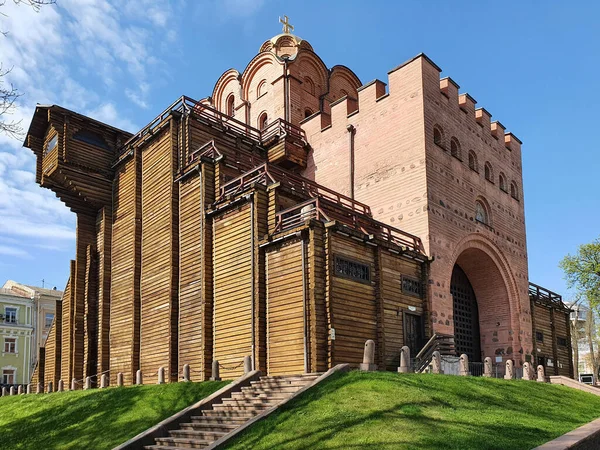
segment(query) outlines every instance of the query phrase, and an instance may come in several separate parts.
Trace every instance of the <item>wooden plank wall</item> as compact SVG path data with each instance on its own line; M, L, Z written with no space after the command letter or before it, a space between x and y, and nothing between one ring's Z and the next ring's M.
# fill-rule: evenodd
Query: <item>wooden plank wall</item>
M213 282L214 278L213 269L213 226L212 219L208 218L202 212L202 252L203 256L201 264L202 270L202 296L201 300L202 306L201 322L202 330L202 345L201 349L204 366L202 376L207 380L212 374L213 348L213 313L214 297ZM205 208L215 201L214 191L215 181L215 168L213 164L203 164L202 169L203 191L203 204Z
M269 375L301 374L305 372L304 361L305 353L304 330L305 326L304 281L303 273L304 269L302 247L305 241L301 240L292 242L270 249L266 255L267 279L266 285L267 293L267 368Z
M97 351L97 365L98 373L102 373L109 369L110 360L109 359L110 307L110 289L111 255L112 215L109 208L102 208L98 213L96 221L97 242L98 254L98 328Z
M255 328L255 349L254 353L255 363L255 369L265 372L267 368L267 342L266 319L266 296L265 273L265 253L258 248L259 240L268 234L268 195L264 186L256 185L254 192L254 227L253 231L254 237L254 300Z
M55 316L47 338L45 344L45 383L51 380L56 387L60 378L61 348L61 320L62 316L61 312L62 306L62 301L55 301Z
M189 364L192 371L191 375L193 380L204 379L198 375L202 374L204 370L202 348L203 327L202 314L202 264L203 254L202 247L203 215L202 192L201 186L202 180L199 175L194 174L181 182L179 187L180 203L180 241L181 249L179 254L180 274L180 288L179 303L180 313L178 346L179 344L179 366Z
M309 370L312 372L325 372L329 367L328 355L329 343L329 325L328 316L326 308L326 278L327 272L325 247L327 241L323 225L319 222L309 229L308 260L308 293L310 305L309 312L310 334L310 366Z
M564 376L569 377L573 377L573 368L570 333L569 334L570 318L569 313L558 310L554 310L554 314L553 321L555 325L555 330L556 338L564 338L566 341L566 346L559 345L557 340L556 350L557 358L558 374Z
M140 287L141 291L141 317L140 368L147 378L161 367L167 371L166 379L177 380L177 332L178 308L177 294L178 276L178 237L177 186L172 179L176 169L176 146L173 141L174 127L168 127L142 150L142 259Z
M213 250L214 290L213 357L222 365L221 377L226 379L240 376L243 372L242 359L252 353L252 291L251 210L250 204L213 218Z
M98 333L98 306L97 253L93 245L88 245L87 250L85 284L85 303L84 326L84 359L83 361L85 377L90 376L94 385L99 382L97 375L97 355Z
M72 341L72 348L71 352L72 364L72 376L77 379L82 379L89 375L84 371L84 324L86 293L86 278L88 259L88 246L91 245L95 246L95 240L96 236L95 229L95 215L93 216L78 212L77 217L76 244L75 275L72 279L73 303L73 308L71 312L73 320Z
M61 373L60 378L69 381L64 384L70 388L70 382L73 377L72 366L72 343L74 330L72 316L74 298L73 297L74 291L73 286L75 275L75 261L70 261L70 276L69 281L63 295L61 322Z
M371 279L373 279L375 264L373 251L365 245L361 245L350 239L331 232L330 241L331 262L329 268L329 274L331 285L330 293L331 324L335 331L335 337L332 350L333 364L348 363L355 367L362 362L365 341L369 339L377 340L377 309L374 280L367 284L340 277L334 275L333 257L338 254L371 266Z
M125 384L133 384L135 380L135 373L139 366L139 287L140 255L140 225L141 215L139 198L141 165L139 150L136 149L134 156L120 166L115 178L113 211L112 240L110 326L110 384L116 384L117 372L123 372Z
M413 261L404 259L381 248L380 252L381 270L381 293L383 305L383 343L384 365L386 370L395 370L399 365L400 351L404 344L404 334L403 317L408 311L409 306L416 309L410 313L422 316L424 299L404 293L402 289L402 275L421 280L421 266Z

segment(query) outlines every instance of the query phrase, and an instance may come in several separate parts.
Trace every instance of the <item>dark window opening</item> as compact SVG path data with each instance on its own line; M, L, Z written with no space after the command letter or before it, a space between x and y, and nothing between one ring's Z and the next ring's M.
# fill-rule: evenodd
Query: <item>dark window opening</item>
M474 171L477 172L478 172L478 165L477 158L476 154L472 151L470 152L469 153L469 168Z
M544 337L543 332L539 331L536 331L535 336L536 334L536 341L541 342L543 343L544 339Z
M450 144L451 150L451 156L452 156L460 160L461 160L461 158L460 145L458 141L454 136L451 140L451 146Z
M493 173L491 165L489 162L486 162L485 167L485 179L493 183Z
M80 130L73 135L73 140L77 140L106 150L111 150L103 137L93 132L86 130Z
M437 127L435 127L433 131L433 133L434 143L439 146L443 148L443 138L442 131Z
M409 277L402 275L401 281L402 285L402 292L409 295L421 298L423 291L422 284L419 279Z
M345 278L364 283L370 283L370 265L338 256L335 256L334 264L335 266L335 275Z

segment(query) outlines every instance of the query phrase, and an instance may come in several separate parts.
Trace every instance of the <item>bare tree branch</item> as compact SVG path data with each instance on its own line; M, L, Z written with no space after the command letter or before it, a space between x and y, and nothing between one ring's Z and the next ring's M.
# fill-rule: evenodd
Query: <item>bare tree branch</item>
M6 84L4 80L7 75L11 72L12 68L8 69L4 69L0 61L0 134L5 134L16 139L22 139L24 135L24 131L20 121L9 120L6 116L14 114L16 107L16 102L23 94L11 84ZM55 4L57 0L11 0L17 5L22 4L31 7L35 12L39 12L40 8L44 5ZM4 37L8 36L8 31L0 30L0 34ZM4 6L8 0L0 0L0 8ZM6 17L6 14L0 11L0 16Z

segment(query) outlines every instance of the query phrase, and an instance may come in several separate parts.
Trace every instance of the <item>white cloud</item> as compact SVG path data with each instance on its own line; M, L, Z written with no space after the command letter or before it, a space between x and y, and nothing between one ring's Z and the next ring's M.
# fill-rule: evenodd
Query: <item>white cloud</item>
M30 259L32 258L30 254L27 252L19 248L10 246L0 245L0 255L12 256L14 257Z
M168 1L158 3L153 0L122 1L118 0L60 0L57 5L43 6L38 14L25 4L15 5L13 1L1 2L1 29L10 33L5 37L0 37L0 61L4 68L14 68L4 81L14 84L24 95L19 100L13 119L22 121L23 128L27 131L36 104L57 104L134 133L140 126L130 119L132 108L149 108L155 74L162 66L153 44L168 35L172 28L175 3ZM39 187L35 182L35 158L31 151L21 147L23 143L0 134L0 254L21 258L33 253L36 247L58 251L72 248L75 235L75 215L50 191ZM118 102L128 98L132 103L127 104L127 114Z
M88 110L85 114L90 117L97 120L127 131L134 132L140 128L128 119L120 117L114 104L109 102L100 105L94 109Z

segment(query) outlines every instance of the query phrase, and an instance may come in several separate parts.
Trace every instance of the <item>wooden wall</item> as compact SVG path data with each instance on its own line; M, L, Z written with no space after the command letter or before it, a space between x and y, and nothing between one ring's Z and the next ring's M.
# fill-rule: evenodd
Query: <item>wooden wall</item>
M102 208L98 213L96 223L98 259L97 263L98 279L98 284L97 321L98 325L97 342L97 369L98 373L102 373L109 369L110 365L109 338L110 334L110 297L111 263L112 215L110 208Z
M179 367L185 364L189 364L192 370L193 379L204 379L199 374L203 373L204 365L202 350L203 325L202 316L202 261L203 257L202 244L202 235L204 219L202 199L201 177L196 175L189 177L181 182L179 190L180 206L179 220L181 249L179 254L180 274L180 288L179 303L180 313L178 346Z
M305 290L304 285L306 274L304 274L303 252L304 240L290 242L270 249L266 256L266 265L267 279L266 283L267 299L267 370L270 375L300 374L305 372L305 344L304 340L305 332Z
M96 236L95 227L96 217L82 213L77 213L76 246L75 275L72 279L71 286L73 300L71 314L74 330L72 337L71 359L72 361L72 377L78 379L83 379L87 376L93 375L95 371L91 373L84 368L85 362L85 328L84 324L86 308L86 295L88 292L86 286L86 280L88 277L88 264L92 262L88 260L90 245L94 247ZM92 295L96 296L95 291Z
M233 378L243 374L242 358L252 354L252 290L251 205L245 205L213 219L213 250L214 290L213 357L222 365L221 378Z
M335 331L335 339L332 343L332 364L347 363L356 366L362 362L365 341L369 339L377 340L377 304L375 294L375 284L373 277L375 266L373 251L365 245L361 245L350 239L331 232L330 236L329 255L329 272L328 276L329 284L330 322ZM369 265L371 269L371 282L367 284L336 276L333 267L335 254Z
M534 302L532 302L533 325L534 355L536 359L533 363L537 368L538 362L537 358L542 357L546 358L545 372L547 376L552 375L561 375L569 377L573 376L573 365L571 353L571 342L569 326L569 313ZM537 339L536 332L543 332L543 342ZM565 339L567 345L563 346L558 343L559 338ZM549 357L552 361L552 367L546 362Z
M135 373L139 366L139 306L140 236L141 206L139 202L140 178L140 152L136 150L136 154L130 159L122 164L115 176L113 213L112 240L110 327L110 383L115 385L117 372L123 372L126 385L135 382Z
M309 310L310 358L310 372L325 372L329 367L328 357L329 353L329 318L326 306L326 277L327 273L326 258L326 249L327 237L323 226L319 221L309 231L308 254L308 295L310 306Z
M84 345L83 365L85 376L91 376L93 384L99 382L97 378L97 363L98 323L98 286L97 253L94 245L88 245L86 255L85 284Z
M70 278L64 291L62 304L61 319L61 367L60 378L64 380L69 380L68 384L70 388L70 381L73 377L72 366L72 351L73 333L74 333L72 316L74 291L73 287L75 272L75 261L71 261L70 266Z
M62 301L55 301L55 316L47 338L45 344L45 358L44 371L45 385L51 380L56 388L61 375L60 371L61 367L61 317ZM64 300L66 292L62 295Z
M140 368L147 377L156 372L161 366L167 371L166 379L177 380L177 332L178 308L177 294L178 278L178 189L172 178L176 168L176 151L174 151L174 129L168 127L142 150L142 258L140 287L141 291L141 327L140 350Z
M383 249L379 252L381 272L381 294L383 305L383 345L384 365L386 370L394 370L400 365L400 349L405 345L404 328L404 315L409 313L422 316L424 299L403 292L402 285L402 276L409 276L417 280L421 281L421 266L412 261L399 257ZM409 307L415 308L410 312Z

